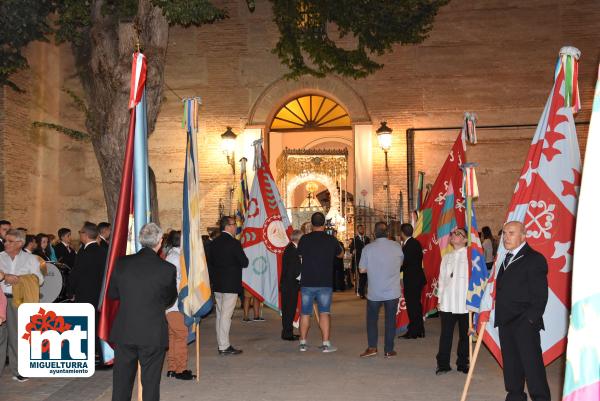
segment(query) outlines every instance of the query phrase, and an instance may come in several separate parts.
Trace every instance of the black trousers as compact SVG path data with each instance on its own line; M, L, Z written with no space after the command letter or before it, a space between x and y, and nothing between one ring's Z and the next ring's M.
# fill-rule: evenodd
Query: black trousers
M503 364L504 383L508 393L505 401L526 401L527 397L524 392L524 385L526 380L530 398L534 401L549 401L551 397L542 356L539 329L532 324L525 318L521 317L505 325L499 327L499 334Z
M117 344L115 350L115 355L113 371L113 388L112 401L130 401L132 396L132 392L139 362L141 366L141 379L143 390L143 401L158 401L160 398L160 383L163 364L166 351L166 347L162 346L144 346Z
M294 283L282 286L281 291L282 313L282 337L293 337L293 322L298 302L298 293L300 288L296 281Z
M460 314L455 314L448 312L444 312L440 311L441 325L441 330L438 353L436 358L438 368L446 369L450 369L450 357L453 339L454 327L458 321L459 338L457 350L457 359L456 363L458 368L468 368L469 364L468 345L468 313Z
M409 319L408 332L408 336L417 336L424 335L423 313L421 301L421 296L423 285L417 282L416 284L410 281L405 281L404 294Z
M359 273L358 294L362 297L366 296L367 286L367 273Z

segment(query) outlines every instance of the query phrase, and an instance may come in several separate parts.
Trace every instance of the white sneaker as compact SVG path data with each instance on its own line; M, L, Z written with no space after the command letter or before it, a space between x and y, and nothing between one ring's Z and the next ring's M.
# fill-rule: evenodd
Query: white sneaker
M17 376L13 376L13 380L20 382L25 382L29 380L27 377L24 377L20 375L15 375Z
M324 353L329 353L336 352L338 348L330 344L328 345L323 345L320 347L319 347L322 351Z
M308 349L308 345L304 343L305 344L301 343L299 346L299 351L302 352L306 352Z

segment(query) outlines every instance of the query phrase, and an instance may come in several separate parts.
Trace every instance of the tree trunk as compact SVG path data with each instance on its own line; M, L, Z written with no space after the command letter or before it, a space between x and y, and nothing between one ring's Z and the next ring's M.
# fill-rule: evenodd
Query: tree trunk
M147 77L146 84L148 135L153 132L161 103L164 77L164 68L168 38L168 24L160 9L152 6L149 0L139 0L138 11L133 21L128 23L119 23L114 16L103 15L102 10L105 0L95 0L92 4L92 23L88 33L90 39L79 45L72 45L88 106L86 126L92 137L93 148L100 168L103 189L109 221L114 219L119 196L126 140L130 117L128 106L130 86L132 56L139 38L141 48L147 59ZM150 203L157 206L157 199Z

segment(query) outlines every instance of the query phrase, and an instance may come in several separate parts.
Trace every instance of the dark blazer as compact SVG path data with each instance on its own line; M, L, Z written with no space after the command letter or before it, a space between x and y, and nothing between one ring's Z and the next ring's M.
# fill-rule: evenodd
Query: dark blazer
M291 242L286 247L283 253L282 260L282 268L280 282L281 289L293 288L300 285L297 279L301 272L301 262L297 247Z
M361 240L359 235L356 235L351 241L349 248L349 252L353 253L352 260L352 266L357 266L360 262L360 258L362 254L362 251L365 246L370 243L370 238L365 235L363 238L365 240ZM354 250L356 250L356 255L354 255Z
M406 241L402 247L402 249L404 256L403 264L400 270L404 273L403 280L406 282L421 286L426 283L426 277L422 266L423 254L422 247L418 240L411 237Z
M548 297L547 262L543 255L525 244L521 250L513 257L513 261L504 272L501 278L496 284L495 327L505 325L518 318L523 317L540 329L544 329L543 316Z
M161 259L152 249L142 248L138 253L120 258L115 265L110 281L108 293L109 298L120 300L120 305L111 330L110 341L117 344L147 346L168 346L168 329L165 310L174 303L177 298L176 277L176 269L174 265Z
M70 251L67 248L62 242L58 242L57 244L53 246L56 257L58 262L63 263L72 268L74 267L75 263L76 255L77 255L74 249L69 247Z
M109 243L105 240L104 239L99 237L99 242L100 246L108 251L109 247Z
M242 289L242 269L248 267L249 261L239 241L226 232L222 232L210 245L208 255L208 265L211 284L213 292L230 293L239 293Z
M99 299L104 276L107 254L106 250L100 247L97 243L93 242L81 250L75 259L74 265L69 277L68 293L74 296L74 301L78 303L90 303L96 308L98 307Z

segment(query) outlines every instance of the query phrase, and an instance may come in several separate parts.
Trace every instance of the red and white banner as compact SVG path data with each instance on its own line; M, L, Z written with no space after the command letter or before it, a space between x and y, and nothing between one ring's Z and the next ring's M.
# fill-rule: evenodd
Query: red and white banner
M527 241L530 246L544 255L548 263L549 296L544 316L545 330L541 331L541 343L545 365L549 364L565 351L569 317L571 272L576 212L581 173L581 162L573 115L578 105L577 75L577 62L579 51L573 48L562 48L556 73L555 82L538 125L508 210L506 221L520 221L525 224ZM495 278L499 266L495 266L484 295L481 321L489 319L485 334L484 341L500 364L502 364L498 332L494 325ZM496 261L502 261L506 253L501 240Z

